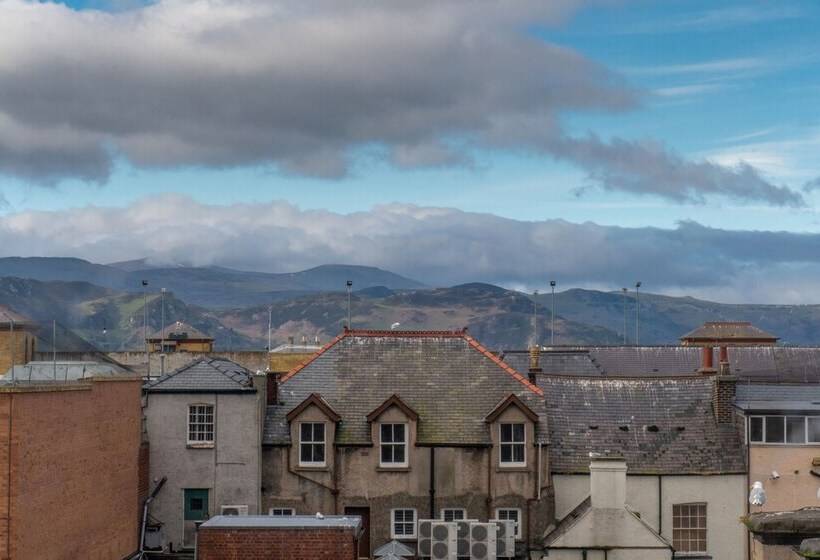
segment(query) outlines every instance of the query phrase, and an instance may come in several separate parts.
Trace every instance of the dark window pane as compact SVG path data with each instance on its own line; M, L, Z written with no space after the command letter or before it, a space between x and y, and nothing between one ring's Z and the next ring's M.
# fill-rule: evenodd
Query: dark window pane
M405 456L405 449L403 445L394 446L394 463L404 463L405 459L404 454Z
M300 428L301 432L300 436L302 441L312 441L312 425L307 423L303 423Z
M786 418L787 439L787 443L800 444L805 444L805 418L801 416L797 417L792 416Z
M387 424L381 424L381 442L388 442L392 441L392 434L391 425Z
M501 445L501 462L512 462L512 445Z
M513 445L513 461L519 463L524 462L524 446L519 444Z
M815 443L820 442L820 417L808 417L808 441Z
M313 444L313 462L324 462L324 444Z
M388 463L392 462L392 447L384 445L381 449L381 463Z
M520 442L524 442L524 424L513 424L513 431L514 441Z
M313 425L314 429L313 430L314 438L313 442L314 441L324 442L324 429L325 427L323 423L317 423Z
M783 443L785 440L784 425L784 417L778 416L767 416L765 419L765 439L766 443Z
M750 433L749 437L751 442L763 442L763 417L750 417Z
M300 449L300 462L306 463L307 462L311 462L311 445L302 445Z
M508 442L512 440L512 425L508 424L501 424L501 442Z
M394 426L393 431L394 441L402 443L406 441L405 436L405 424L398 424Z

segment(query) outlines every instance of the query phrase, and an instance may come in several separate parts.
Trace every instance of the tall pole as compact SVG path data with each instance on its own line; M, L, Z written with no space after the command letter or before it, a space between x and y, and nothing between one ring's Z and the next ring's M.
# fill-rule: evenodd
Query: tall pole
M623 295L623 345L626 346L627 344L627 298L628 290L625 286L623 289L622 287Z
M10 322L10 343L11 365L12 373L14 371L15 363L15 343L14 320L12 316L7 314L9 318Z
M143 336L145 355L145 361L148 367L150 363L148 342L147 333L147 289L148 283L146 280L142 280L143 296L144 303L143 308L144 313L143 322ZM150 376L150 371L147 371L149 378Z
M538 290L535 290L533 300L533 345L539 346L538 338L537 317L537 302Z
M348 298L347 305L347 325L348 329L352 329L351 316L351 295L353 282L351 280L347 280L346 284L347 288L347 294Z
M269 352L272 350L271 345L271 339L272 317L272 306L269 306L268 311L269 311L268 324L268 343L267 348Z
M161 344L160 351L161 371L161 375L164 375L165 371L165 349L164 344L165 322L165 317L164 296L166 289L161 287Z
M638 346L639 344L639 311L640 307L639 298L639 290L641 286L641 281L637 281L635 286L636 292L636 310L635 341L635 345Z
M56 320L54 318L52 328L53 326L52 333L52 350L53 372L53 377L56 382L56 374L57 376L56 369Z
M551 279L550 283L552 295L551 296L551 346L555 346L555 291L556 281Z

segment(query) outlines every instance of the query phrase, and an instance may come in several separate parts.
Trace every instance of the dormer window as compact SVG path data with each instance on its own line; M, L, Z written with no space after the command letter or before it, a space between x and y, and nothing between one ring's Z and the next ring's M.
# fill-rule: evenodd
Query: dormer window
M304 422L300 424L299 461L299 466L318 467L322 467L326 466L326 456L325 449L326 445L325 430L325 424L318 422Z
M499 436L500 453L500 466L505 467L521 467L526 466L526 432L524 423L499 423L500 437Z
M408 433L407 424L401 423L382 423L379 430L380 436L380 467L404 467L408 466L407 442L408 438Z

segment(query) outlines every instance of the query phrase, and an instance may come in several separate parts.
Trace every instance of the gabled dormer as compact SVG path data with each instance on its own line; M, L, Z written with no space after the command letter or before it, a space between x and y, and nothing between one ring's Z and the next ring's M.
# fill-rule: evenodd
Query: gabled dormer
M332 468L333 458L332 450L335 440L336 425L342 419L326 400L316 393L312 393L286 415L290 426L291 441L295 443L292 450L293 456L292 464L299 469L312 470L328 470Z
M416 441L417 433L418 414L397 395L393 394L376 408L367 415L367 419L370 424L372 443L377 449L379 469L401 470L408 469L411 463L410 458Z
M518 397L511 393L497 404L485 417L485 422L489 425L491 438L493 445L493 461L498 469L529 469L533 463L530 451L535 441L535 427L538 421L538 415Z

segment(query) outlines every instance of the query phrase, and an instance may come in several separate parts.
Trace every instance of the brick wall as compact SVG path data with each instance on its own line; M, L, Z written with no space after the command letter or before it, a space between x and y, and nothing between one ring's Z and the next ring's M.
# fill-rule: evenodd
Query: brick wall
M3 328L0 332L0 374L5 374L9 369L13 363L17 365L25 364L33 359L33 355L36 350L35 345L35 337L29 332L21 329L11 332ZM13 360L12 359L12 348L14 349Z
M285 529L275 528L253 529L230 529L205 527L200 529L197 538L197 559L202 560L312 560L316 559L341 560L355 560L357 556L354 532L350 529L334 528L312 529Z
M716 419L718 423L725 423L729 424L733 422L734 416L733 404L736 392L737 377L732 375L726 375L723 374L714 376L713 396L713 408Z
M0 389L0 560L67 560L71 559L98 560L120 559L136 550L138 537L138 469L140 440L140 379L127 379ZM4 516L8 526L7 534L2 534Z

